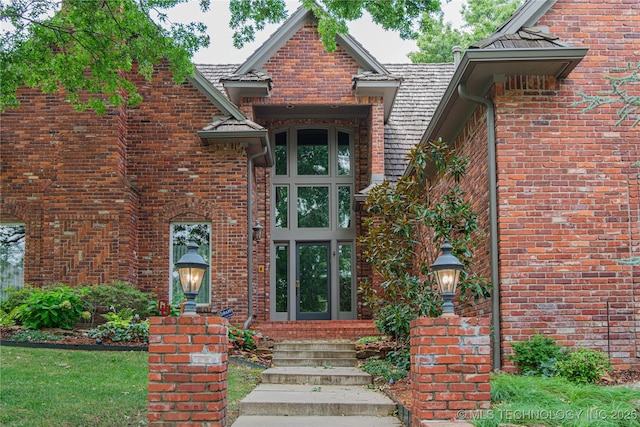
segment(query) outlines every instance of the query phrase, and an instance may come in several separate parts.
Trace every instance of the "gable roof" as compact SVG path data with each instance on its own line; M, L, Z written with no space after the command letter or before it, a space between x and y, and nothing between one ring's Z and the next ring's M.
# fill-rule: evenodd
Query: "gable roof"
M493 35L473 45L466 51L451 80L422 138L423 141L441 138L446 141L453 141L478 105L463 99L458 92L458 86L465 86L467 92L477 96L484 96L494 83L509 75L541 75L552 76L558 79L566 78L584 57L589 49L573 47L560 42L557 38L541 30L530 28L557 2L554 0L527 0L506 23L501 26Z
M216 142L225 142L238 139L247 144L247 150L250 155L256 152L261 152L263 148L268 147L265 155L255 161L258 166L273 166L273 154L271 153L267 130L261 126L251 121L214 85L213 81L209 79L196 67L193 77L187 79L222 112L223 117L214 117L212 122L197 133L207 146Z
M399 77L403 80L399 88L387 122L384 128L385 152L385 179L394 181L401 176L407 166L407 154L423 134L454 71L454 65L450 63L432 64L385 64L384 68L390 73L390 81L395 82ZM219 80L229 74L230 70L235 70L239 66L232 64L198 64L196 69L216 87L221 87ZM364 82L369 78L381 79L382 77L374 73L372 78L371 73L363 73L359 76Z
M234 74L245 74L253 70L260 70L265 63L309 20L317 20L311 10L307 9L301 5L266 41L235 70ZM338 34L335 41L366 71L373 71L380 74L388 74L387 70L359 43L352 36Z

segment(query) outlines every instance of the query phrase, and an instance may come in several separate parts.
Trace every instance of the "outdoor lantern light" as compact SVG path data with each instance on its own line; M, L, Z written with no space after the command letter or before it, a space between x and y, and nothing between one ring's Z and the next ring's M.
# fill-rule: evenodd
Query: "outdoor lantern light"
M259 242L262 238L264 227L261 226L259 222L256 221L255 225L252 228L253 232L253 236L252 237L254 241Z
M188 250L175 264L178 270L182 288L187 300L184 306L184 311L183 315L190 316L196 316L196 306L195 299L198 294L206 271L209 266L202 256L197 253L198 245L190 241L187 246Z
M452 301L455 294L456 288L460 273L463 268L463 264L451 253L453 248L447 241L440 247L442 253L430 267L435 274L439 289L444 301L443 308L443 316L447 317L454 316L454 310Z

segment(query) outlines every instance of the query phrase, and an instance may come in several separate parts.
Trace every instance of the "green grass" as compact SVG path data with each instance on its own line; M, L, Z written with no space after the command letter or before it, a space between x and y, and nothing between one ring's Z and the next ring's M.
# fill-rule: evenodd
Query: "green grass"
M1 347L0 352L0 427L84 427L89 426L104 427L147 426L147 406L148 354L144 352L97 352ZM228 412L231 419L237 412L238 402L255 386L260 370L229 364Z
M617 387L590 385L578 385L559 378L550 378L501 374L493 376L491 381L492 409L483 415L481 419L469 420L479 427L496 427L507 424L512 425L568 427L640 427L640 391L622 387Z

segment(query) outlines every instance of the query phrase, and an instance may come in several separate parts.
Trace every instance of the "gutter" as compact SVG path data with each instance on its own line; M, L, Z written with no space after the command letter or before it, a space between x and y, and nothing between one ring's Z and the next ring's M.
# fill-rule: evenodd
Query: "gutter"
M497 194L496 149L495 126L495 109L493 103L486 98L466 93L466 83L460 83L457 88L459 96L468 101L478 104L483 104L487 110L486 120L488 153L488 176L490 219L490 252L491 256L490 263L490 271L492 286L492 323L493 327L492 340L492 362L494 370L500 369L501 365L501 341L499 295L500 294L499 277L498 250Z
M253 161L257 158L266 155L270 146L268 144L263 147L263 150L248 157L247 164L247 245L248 249L247 264L247 280L248 302L248 317L243 326L244 331L252 324L254 315L253 308L253 239L252 233L253 231L253 214L252 210L253 200L252 194L253 170Z

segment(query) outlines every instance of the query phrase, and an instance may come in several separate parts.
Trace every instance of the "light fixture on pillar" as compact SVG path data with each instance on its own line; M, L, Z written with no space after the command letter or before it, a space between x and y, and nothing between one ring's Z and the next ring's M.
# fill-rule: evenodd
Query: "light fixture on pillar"
M255 224L252 228L253 233L252 237L254 241L259 242L262 238L264 230L264 226L263 228L257 220Z
M455 316L454 312L453 301L459 276L463 268L463 264L451 253L453 248L447 241L440 247L442 253L430 267L434 274L444 301L443 308L443 317L448 317Z
M196 306L195 299L198 294L206 271L209 266L205 260L197 253L198 245L190 241L187 246L188 250L175 264L178 270L179 276L183 291L187 299L184 307L184 311L183 315L188 316L196 316Z

